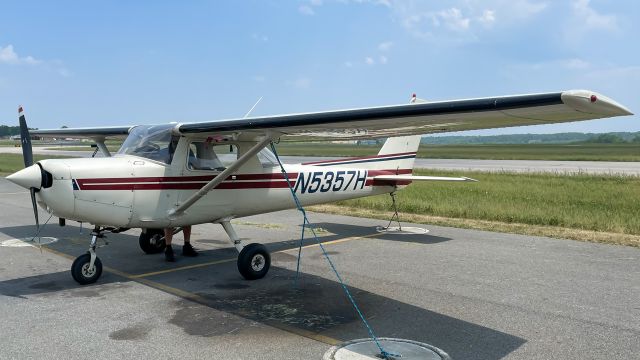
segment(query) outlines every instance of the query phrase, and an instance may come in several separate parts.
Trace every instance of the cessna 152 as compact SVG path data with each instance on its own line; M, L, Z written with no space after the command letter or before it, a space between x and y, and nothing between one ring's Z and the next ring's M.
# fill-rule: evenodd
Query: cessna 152
M230 219L296 207L291 190L304 206L392 192L414 181L468 181L473 179L420 176L410 175L422 134L576 121L632 114L629 110L605 96L589 91L577 91L432 102L419 101L414 97L411 104L335 111L234 119L195 123L44 130L30 132L43 137L84 137L94 140L104 156L100 158L62 159L43 160L33 164L30 136L21 107L19 113L25 168L6 178L30 191L37 225L38 221L37 204L59 218L62 226L65 219L91 223L94 227L88 252L75 259L71 270L73 278L81 284L93 283L101 276L102 264L96 253L96 242L106 232L117 232L141 227L140 246L147 253L161 252L165 246L162 229L206 223L220 223L239 253L237 266L244 279L263 278L270 267L270 255L263 245L255 243L243 245L231 224ZM274 155L266 146L275 141L310 141L382 138L388 137L378 155L312 163L283 165L286 173L282 173ZM105 139L127 136L120 149L113 157L105 145Z

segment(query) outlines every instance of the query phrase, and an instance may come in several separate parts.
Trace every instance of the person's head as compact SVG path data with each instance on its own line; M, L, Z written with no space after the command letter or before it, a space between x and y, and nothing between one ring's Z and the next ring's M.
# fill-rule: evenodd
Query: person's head
M179 136L178 136L172 136L171 139L169 146L169 149L172 154L176 149L180 138Z

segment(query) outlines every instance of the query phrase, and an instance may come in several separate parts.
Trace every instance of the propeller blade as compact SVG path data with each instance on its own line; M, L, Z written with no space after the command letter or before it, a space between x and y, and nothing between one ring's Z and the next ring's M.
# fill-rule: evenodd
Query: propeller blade
M24 163L26 168L33 165L33 154L30 134L27 126L25 116L21 105L19 108L19 120L21 139L22 148ZM32 197L34 196L32 193ZM35 199L34 202L35 205Z
M39 232L39 219L37 206L35 194L36 193L36 189L32 187L31 186L30 191L31 199L33 208L36 226L37 231L36 234L40 233Z

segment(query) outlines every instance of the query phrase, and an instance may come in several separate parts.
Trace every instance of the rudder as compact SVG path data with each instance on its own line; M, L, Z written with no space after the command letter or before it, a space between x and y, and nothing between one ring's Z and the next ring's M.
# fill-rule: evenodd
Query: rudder
M384 159L384 169L413 169L415 159L420 143L421 135L413 135L415 136L392 137L387 139L378 154L378 158Z

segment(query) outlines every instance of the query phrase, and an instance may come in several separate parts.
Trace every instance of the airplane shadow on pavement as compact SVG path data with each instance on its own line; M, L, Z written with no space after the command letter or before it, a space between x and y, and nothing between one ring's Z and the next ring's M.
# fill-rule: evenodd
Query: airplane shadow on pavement
M412 243L433 244L452 240L449 238L431 235L427 233L425 234L415 234L407 233L403 234L385 233L378 233L376 227L359 225L345 224L323 222L311 224L312 227L323 229L331 233L338 234L342 237L351 236L363 236L376 234L375 239L383 240ZM391 226L396 226L398 223L392 223ZM389 223L380 224L385 226Z
M300 334L314 333L343 341L369 336L338 282L308 273L301 273L298 284L294 286L295 271L285 268L283 263L296 261L295 255L280 252L273 254L274 263L266 279L246 282L238 273L235 261L148 276L144 279L184 292L196 295L196 302L215 310L216 316L205 315L191 299L179 297L175 302L176 311L167 321L181 327L186 333L196 336L211 336L232 331L250 331L252 321ZM428 343L445 350L455 359L487 358L501 359L527 341L519 337L412 305L351 286L350 290L378 336L405 338ZM113 246L101 248L98 253L106 266L130 274L138 274L183 266L236 258L236 251L231 248L202 250L199 257L192 259L183 258L175 265L163 263L162 255L143 255L138 247L136 235L114 234L109 236ZM109 289L113 287L127 287L128 280L110 272L104 272L96 285L80 286L72 280L69 272L65 271L0 281L0 295L22 298L33 295L46 296L53 294L72 297L89 296L100 296L100 288L106 284ZM83 253L87 247L88 230L81 236L71 228L51 227L47 235L63 239L47 247L74 257ZM343 236L362 234L362 226L322 224L313 224L331 231L335 230ZM33 226L0 228L2 233L18 238L27 236L33 232ZM271 251L295 247L297 240L267 244ZM421 242L432 243L447 239L420 235ZM330 241L334 236L324 236L321 241Z

